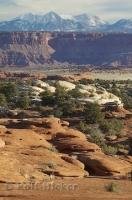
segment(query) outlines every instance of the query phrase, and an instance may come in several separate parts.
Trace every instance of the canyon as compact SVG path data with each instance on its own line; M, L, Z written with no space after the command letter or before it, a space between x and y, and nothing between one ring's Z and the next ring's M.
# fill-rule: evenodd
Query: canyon
M69 33L57 32L52 33L50 32L0 32L0 67L11 66L17 67L36 66L42 66L46 63L56 65L61 64L84 65L107 67L132 67L132 34L128 33L81 33L73 32Z

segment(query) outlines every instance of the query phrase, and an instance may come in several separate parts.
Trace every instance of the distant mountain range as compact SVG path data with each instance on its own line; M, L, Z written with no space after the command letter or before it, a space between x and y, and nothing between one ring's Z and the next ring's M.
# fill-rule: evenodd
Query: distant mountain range
M35 14L29 13L15 18L8 21L4 21L0 22L0 31L10 31L8 32L15 31L48 31L55 32L53 31L72 32L121 32L132 33L132 19L122 19L112 24L106 21L101 20L99 17L95 16L90 16L84 13L76 16L60 15L54 12L49 12L49 13L42 15Z

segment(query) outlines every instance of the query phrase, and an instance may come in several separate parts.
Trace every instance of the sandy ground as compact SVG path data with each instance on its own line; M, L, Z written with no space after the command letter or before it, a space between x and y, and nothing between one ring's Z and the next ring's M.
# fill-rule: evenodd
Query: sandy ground
M0 184L0 200L28 200L26 199L35 200L108 200L132 200L132 182L129 180L111 180L105 179L91 178L87 178L85 179L65 179L48 182L42 184L39 183L35 185L31 184L16 185L12 184L9 185L5 184ZM106 188L106 186L110 184L112 182L113 182L117 185L117 189L118 188L116 192L108 192Z
M100 71L91 73L91 76L95 79L110 80L132 80L132 72L131 70L127 72L121 71Z

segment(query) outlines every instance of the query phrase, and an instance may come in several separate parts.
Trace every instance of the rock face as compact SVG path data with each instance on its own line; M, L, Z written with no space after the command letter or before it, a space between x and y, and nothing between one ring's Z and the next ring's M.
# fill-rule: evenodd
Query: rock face
M102 176L116 175L117 176L124 176L129 172L131 171L132 167L132 165L127 162L127 161L117 158L105 155L102 153L93 153L87 154L87 153L85 154L80 154L79 156L79 160L84 163L84 165L90 170L92 174Z
M37 181L42 181L46 179L50 179L49 175L53 175L61 177L81 177L88 176L90 172L90 174L94 175L107 176L116 175L120 176L125 175L132 170L131 156L126 159L122 159L110 156L105 155L97 145L92 143L87 140L84 134L76 130L70 128L68 123L57 118L50 117L52 118L30 118L27 120L20 120L14 119L10 120L6 119L0 119L0 126L3 130L0 134L1 139L0 140L0 160L0 182L22 182L34 180Z
M5 147L5 143L1 138L0 140L0 148L4 148Z
M127 34L121 33L117 34L109 33L59 33L37 32L0 32L0 66L33 66L42 65L46 63L53 63L57 61L61 63L65 62L77 64L87 64L100 66L123 66L132 67L132 34Z

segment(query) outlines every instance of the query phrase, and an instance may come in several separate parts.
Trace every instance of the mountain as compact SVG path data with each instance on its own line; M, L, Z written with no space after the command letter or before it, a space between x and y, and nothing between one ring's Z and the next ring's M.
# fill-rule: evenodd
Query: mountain
M112 32L121 32L132 33L132 19L122 19L113 24L108 27L107 31Z
M94 29L99 28L105 26L107 23L99 18L100 17L94 16L92 16L92 17L86 14L80 14L82 15L78 15L73 18L79 23L82 24L85 28L86 30L86 28L88 29L91 28L89 29L96 28Z
M0 66L14 66L18 67L29 66L42 66L46 63L61 63L59 64L65 63L81 65L101 66L128 67L132 67L132 34L126 33L85 33L53 32L44 32L40 31L32 32L25 32L0 32Z
M95 16L88 16L87 14L83 14L76 16L66 16L62 15L62 16L59 15L54 12L49 12L49 13L42 15L37 15L30 13L24 15L13 19L9 21L0 22L0 31L98 31L102 28L104 28L107 24L106 22L102 21L99 17Z
M66 32L125 32L132 33L132 19L122 19L112 24L100 19L99 17L95 16L90 16L86 13L75 16L69 15L58 15L58 14L54 12L50 12L46 14L41 14L41 15L29 13L15 18L9 21L4 21L0 22L0 31L10 31L8 32L15 31L48 31L52 32L56 31L61 32L59 31Z

